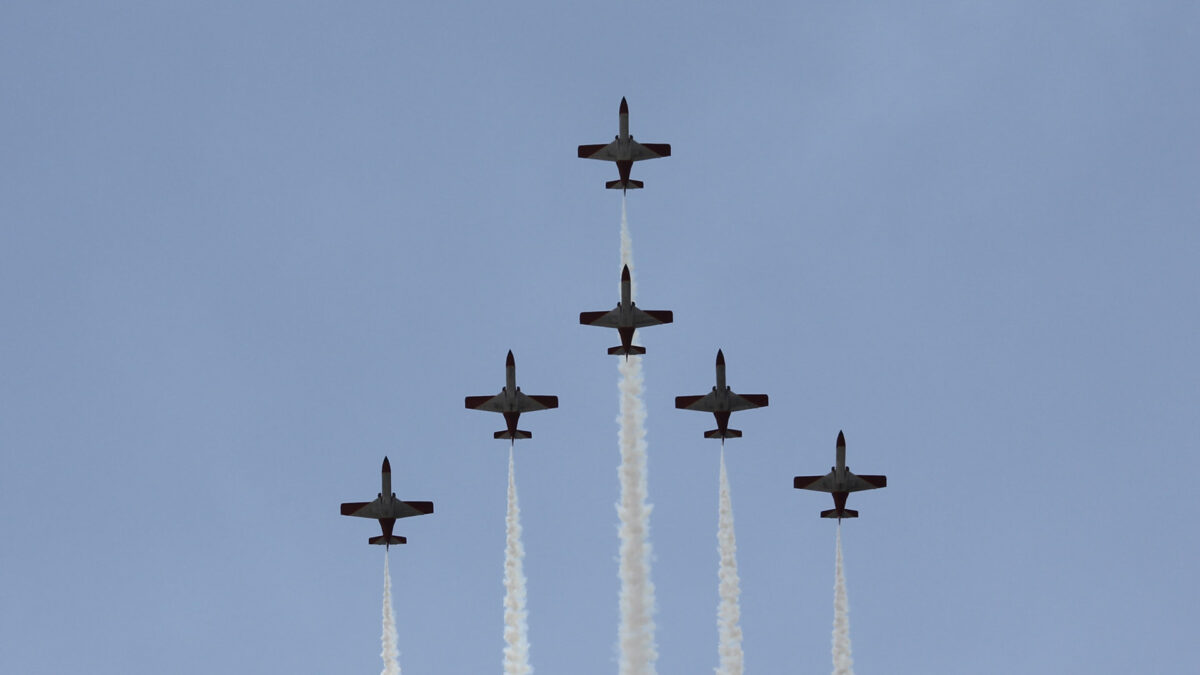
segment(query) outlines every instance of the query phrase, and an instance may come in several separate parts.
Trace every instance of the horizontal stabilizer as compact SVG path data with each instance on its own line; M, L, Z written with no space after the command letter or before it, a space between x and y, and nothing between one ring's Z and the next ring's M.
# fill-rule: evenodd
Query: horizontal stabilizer
M608 349L607 352L610 355L643 355L646 353L646 349L641 346L632 346L627 350L622 346L616 346Z
M388 537L382 536L378 536L369 538L369 544L376 545L391 545L406 544L406 538L401 536L392 536Z
M742 437L742 431L735 429L727 429L723 432L719 429L715 429L704 432L704 438L738 438Z
M620 189L624 190L635 189L640 189L644 187L644 182L642 181L632 179L627 181L618 180L606 182L606 189Z
M514 440L521 439L532 439L532 433L524 430L515 430L515 432L510 432L508 429L494 432L494 439L510 439Z
M840 511L836 509L822 511L820 515L823 518L835 518L839 519L848 518L857 518L859 515L858 511L849 509L844 509Z

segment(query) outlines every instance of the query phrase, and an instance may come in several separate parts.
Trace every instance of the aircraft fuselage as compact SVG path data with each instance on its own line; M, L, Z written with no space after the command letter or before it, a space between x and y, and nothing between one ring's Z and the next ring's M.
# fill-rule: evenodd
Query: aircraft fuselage
M382 505L389 507L395 502L396 498L395 494L392 490L391 479L390 464L389 460L385 457L383 469L381 473L381 491L379 495ZM378 521L380 525L383 538L386 548L390 549L390 542L393 536L393 531L396 518L380 518Z
M631 281L628 277L628 268L626 267L621 283L621 300L617 308L618 312L618 324L617 329L627 357L632 344L635 331L635 316L634 311L635 307L632 297Z
M504 389L506 396L506 405L511 409L516 409L517 398L516 394L519 390L516 385L515 366L515 362L510 356L506 366L506 383Z
M729 420L731 415L730 389L726 383L726 368L723 355L719 350L715 368L716 384L713 389L715 408L713 412L718 429L723 434L727 433Z

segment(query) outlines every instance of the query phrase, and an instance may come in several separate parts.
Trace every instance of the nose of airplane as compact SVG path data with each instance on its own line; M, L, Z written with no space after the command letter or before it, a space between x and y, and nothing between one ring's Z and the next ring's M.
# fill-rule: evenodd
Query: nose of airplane
M719 348L716 360L716 365L721 366L725 365L725 361L724 358L723 353Z
M845 447L845 441L843 433L840 429L839 434L837 438L837 446L841 447Z
M631 277L628 265L625 265L623 268L621 279L622 282L626 282L630 281Z
M515 365L515 360L513 354L511 350L509 350L507 355L506 362L506 367L510 367Z
M619 110L619 114L624 115L628 115L628 106L625 97L623 97L620 106Z
M382 466L382 473L390 473L390 464L389 459L385 456Z

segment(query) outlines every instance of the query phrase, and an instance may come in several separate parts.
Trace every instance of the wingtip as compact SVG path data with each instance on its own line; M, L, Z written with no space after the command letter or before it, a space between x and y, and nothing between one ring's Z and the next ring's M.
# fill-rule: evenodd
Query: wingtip
M515 361L513 353L510 349L507 354L506 362L506 366L510 367L515 365Z
M391 472L390 468L390 464L389 460L386 455L382 464L382 473L389 473Z
M626 282L631 280L631 276L629 268L627 264L625 266L624 264L621 278L622 282Z
M628 106L625 97L622 97L619 112L621 114L628 114Z
M839 429L839 434L837 438L837 447L845 447L845 440L843 432Z

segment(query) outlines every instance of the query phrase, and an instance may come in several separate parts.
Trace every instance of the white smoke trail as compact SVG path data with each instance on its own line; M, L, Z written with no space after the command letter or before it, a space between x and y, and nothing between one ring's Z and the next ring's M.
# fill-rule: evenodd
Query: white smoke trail
M848 604L843 569L843 562L840 529L840 522L837 531L836 548L835 603L834 601L835 613L833 632L833 675L853 675L853 660L851 654L851 645L849 633Z
M719 666L716 670L718 675L742 675L744 658L742 647L742 631L740 625L740 583L737 567L734 522L723 448L720 461L718 550L719 554L719 597L718 616L719 646Z
M619 437L621 461L618 471L621 495L618 503L620 552L619 573L620 580L619 675L654 675L657 656L653 615L655 603L654 587L650 579L651 547L649 541L649 518L652 508L647 502L646 449L644 424L646 412L642 396L643 381L640 355L619 359L620 391ZM623 197L621 225L621 262L633 271L632 246Z
M631 234L628 226L626 208L626 203L623 196L622 200L621 223L620 239L621 259L622 266L628 265L631 272L631 297L636 299L637 291L637 283L636 278L632 274L634 269Z
M398 638L391 598L391 584L387 555L385 551L384 586L383 605L382 612L383 616L382 647L381 655L384 665L381 675L400 675L401 671L399 663Z
M510 445L507 499L505 569L504 576L505 591L504 606L504 636L506 644L504 651L504 675L529 675L533 670L529 663L529 645L527 636L526 579L523 570L524 549L521 540L520 512L516 487L513 451Z

